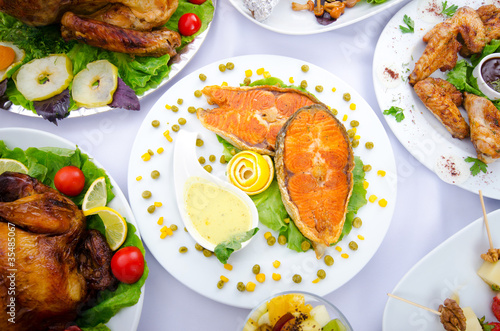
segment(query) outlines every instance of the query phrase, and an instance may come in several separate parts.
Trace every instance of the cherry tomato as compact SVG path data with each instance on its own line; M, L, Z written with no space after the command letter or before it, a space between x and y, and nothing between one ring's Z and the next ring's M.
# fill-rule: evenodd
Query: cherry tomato
M491 308L494 315L497 319L499 322L500 320L500 294L499 294L493 298L493 300Z
M200 5L204 3L206 0L189 0L190 3L191 1L191 3Z
M142 253L137 247L133 246L130 246L119 249L112 258L111 263L111 268L114 275L117 279L124 283L132 284L138 281L142 276L144 272L144 258Z
M190 36L196 33L201 27L201 21L199 17L195 14L193 13L186 13L180 17L178 24L178 28L180 33L185 36Z
M54 178L54 184L57 190L66 195L71 196L75 196L79 195L82 191L84 187L85 183L85 178L83 173L78 167L74 166L65 166L59 170L56 174Z

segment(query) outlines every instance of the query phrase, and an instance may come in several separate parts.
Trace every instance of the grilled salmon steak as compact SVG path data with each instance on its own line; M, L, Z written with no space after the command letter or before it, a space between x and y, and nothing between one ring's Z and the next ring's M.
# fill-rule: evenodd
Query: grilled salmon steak
M300 108L321 102L312 95L293 88L282 88L274 86L238 87L207 86L201 91L207 98L209 104L216 104L219 108L207 109L198 109L197 115L202 124L208 129L221 136L235 146L243 150L252 150L261 154L274 155L275 151L276 136L288 118Z
M353 178L354 158L349 138L345 128L328 109L321 105L311 105L300 109L289 119L280 131L277 137L275 162L277 171L277 178L283 202L287 211L302 234L312 241L318 259L322 256L326 247L338 241L343 229L348 202L353 188Z

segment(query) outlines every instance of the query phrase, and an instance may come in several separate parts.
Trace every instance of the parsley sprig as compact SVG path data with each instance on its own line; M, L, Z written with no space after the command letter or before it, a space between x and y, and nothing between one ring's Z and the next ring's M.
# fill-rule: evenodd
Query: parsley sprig
M458 6L456 5L450 5L450 7L447 7L447 1L443 1L442 4L443 8L440 14L444 15L448 17L452 17L455 13L458 8Z
M466 159L465 157L465 162L473 163L473 164L470 169L472 175L475 176L479 174L479 172L487 173L487 164L477 158L467 157Z
M383 114L386 115L390 115L394 116L397 122L401 122L405 117L404 112L403 114L403 109L399 107L392 106L391 108L383 111Z
M405 14L403 20L403 21L406 25L406 27L401 25L399 27L403 34L404 33L413 33L414 31L414 22L410 17Z

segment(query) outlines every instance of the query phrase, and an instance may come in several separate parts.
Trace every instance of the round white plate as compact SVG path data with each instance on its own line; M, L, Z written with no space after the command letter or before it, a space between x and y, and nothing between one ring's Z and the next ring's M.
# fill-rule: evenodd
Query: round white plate
M483 218L481 217L449 238L419 261L402 279L393 290L393 294L435 310L442 304L445 299L450 297L455 293L459 295L461 307L471 307L479 318L485 316L487 321L496 321L491 311L491 302L496 294L476 273L483 261L479 255L487 252L489 245ZM403 330L412 331L422 330L431 331L444 330L438 316L425 310L393 298L388 298L383 317L383 331ZM499 248L500 242L500 209L489 214L488 218L494 246Z
M454 139L445 128L423 104L409 84L407 79L414 67L415 62L420 58L426 45L422 40L423 35L444 18L440 15L435 14L435 6L440 7L441 1L437 0L415 0L402 8L389 22L382 33L376 47L373 64L373 78L376 95L381 111L389 109L392 105L404 109L405 119L398 123L393 116L384 115L387 123L400 142L412 155L444 181L476 193L481 189L485 196L496 199L500 199L500 161L488 165L487 172L472 176L469 169L473 164L464 162L465 157L478 157L469 138L462 140ZM399 26L404 25L403 18L405 14L411 17L415 23L415 33L402 33ZM475 9L487 1L475 0L457 0L448 3L460 6L468 5ZM399 75L397 79L388 78L388 69ZM445 74L437 71L431 76L446 79ZM468 117L462 108L465 119Z
M202 68L185 77L169 89L151 109L140 128L132 149L128 175L129 198L143 237L149 249L162 266L178 280L193 290L214 300L230 305L246 308L253 307L273 293L288 290L301 290L323 295L335 290L349 280L366 265L381 243L390 224L396 200L396 168L391 146L385 131L372 109L354 89L326 70L306 62L286 57L266 55L251 55L222 60ZM255 72L262 68L272 76L281 78L286 84L292 76L297 85L303 80L307 80L310 90L323 102L339 111L338 119L348 116L344 123L349 127L350 120L358 120L360 124L357 132L360 136L360 146L353 151L367 164L371 164L373 170L367 173L366 179L370 184L367 196L374 195L389 202L386 208L380 207L377 202L366 204L357 215L363 220L363 227L354 230L337 246L350 256L345 258L332 246L326 252L336 259L334 265L328 268L322 260L317 260L313 251L298 253L278 244L269 247L263 235L269 230L262 224L256 236L246 248L233 254L228 261L235 267L232 271L227 271L215 256L208 258L194 248L195 241L184 230L175 197L173 174L173 156L174 142L167 141L163 134L168 129L174 141L178 134L170 129L182 117L188 122L180 129L199 132L204 142L203 147L197 149L198 156L204 157L213 168L213 174L225 180L225 167L219 161L223 148L214 133L204 128L195 115L188 112L188 106L210 108L204 97L196 98L193 93L207 85L220 85L225 82L230 86L237 86L244 81L246 69L252 71L252 81L263 78ZM175 224L180 228L172 236L161 240L160 233L161 225L156 224L160 217L164 218L164 226ZM254 292L239 292L236 288L237 282L256 282L257 286ZM251 268L255 264L259 264L267 280L263 283L257 283ZM316 284L312 283L318 269L325 269L328 278ZM233 61L234 69L220 72L218 66ZM221 275L225 275L229 280L221 290L216 287ZM155 153L147 163L140 158L149 149ZM179 111L175 113L166 108L176 104L179 98L183 99L182 105L178 105ZM147 212L147 208L155 202L163 203L151 214ZM348 245L352 239L360 245L357 251L349 250ZM299 285L292 282L292 277L295 273L302 275L302 281ZM141 195L144 190L152 191L152 197L146 201ZM154 181L149 174L154 170L160 171L160 177ZM371 140L375 147L371 150L365 149L364 143ZM271 280L272 273L279 273L283 278L279 281ZM344 93L351 93L351 102L345 102L342 97ZM314 91L316 85L323 85L324 91L320 93ZM308 64L310 69L307 73L301 71L302 64ZM179 253L180 246L185 246L190 250L184 254ZM282 265L276 269L271 264L278 259ZM156 128L151 125L153 120L160 120L160 126ZM377 176L378 170L386 170L386 177ZM217 157L216 163L208 161L210 154ZM203 83L199 78L201 72L208 78ZM356 104L356 110L350 110L350 104ZM164 152L158 155L157 148L163 148ZM358 235L364 236L364 240L358 239ZM337 92L331 92L334 86Z
M248 9L244 5L242 0L230 0L231 4L244 16L256 24L262 27L275 32L292 35L308 35L330 31L350 25L374 15L405 0L388 0L385 3L374 5L361 1L351 8L347 8L342 16L334 22L328 25L322 25L318 23L313 13L309 11L292 11L292 1L286 0L281 0L273 9L271 16L262 22L255 20ZM308 0L294 0L295 2L303 4Z
M169 74L158 86L147 91L142 95L137 97L141 100L169 82L171 80L188 64L198 51L205 40L212 24L210 22L205 30L190 43L185 46L177 55L169 60L172 61ZM67 118L79 117L102 113L114 108L107 106L102 107L94 108L86 108L84 107L71 111ZM30 117L40 117L39 115L21 106L15 105L13 104L7 111ZM212 0L214 8L214 17L215 19L216 0Z
M32 129L20 128L5 128L0 130L0 140L3 140L10 149L17 147L24 149L31 147L57 147L75 149L76 145L67 140L47 132ZM143 286L141 290L141 295L137 304L133 306L122 309L114 316L110 320L106 325L112 330L128 330L132 331L136 330L139 323L143 304L145 288ZM140 233L135 219L126 198L112 177L108 175L112 185L115 198L107 205L116 210L137 228L136 234L140 237ZM103 168L96 160L92 160L98 167ZM85 151L81 151L86 154Z

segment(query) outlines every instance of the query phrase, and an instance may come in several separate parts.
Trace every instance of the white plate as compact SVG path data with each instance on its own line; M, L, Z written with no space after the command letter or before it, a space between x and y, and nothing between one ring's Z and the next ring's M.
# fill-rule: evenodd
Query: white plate
M463 160L469 156L476 158L477 154L469 138L462 140L452 138L445 128L423 104L407 82L407 78L413 69L415 63L420 57L426 45L422 40L423 35L444 18L428 11L435 5L439 6L442 2L438 0L415 0L402 8L389 22L382 33L376 47L373 63L373 78L376 95L381 111L389 109L392 105L404 109L405 119L398 123L393 116L384 115L387 123L402 145L417 159L446 182L476 193L481 189L485 196L496 199L500 199L500 161L488 165L487 173L481 173L476 176L470 175L471 163L467 163ZM415 23L415 33L403 34L398 25L404 25L403 18L405 14L411 17ZM451 3L460 6L468 5L476 9L486 1L476 0L456 0ZM395 80L382 78L387 68L399 74L399 78ZM432 76L447 79L443 73L436 71ZM458 170L462 175L454 175Z
M169 60L172 61L170 71L167 77L156 87L148 90L142 95L137 97L141 100L169 82L171 80L188 64L198 51L205 40L212 24L210 22L205 30L190 43L185 46L177 55ZM102 106L104 107L92 108L84 108L84 107L71 111L67 118L80 117L101 113L114 109L108 106ZM42 117L37 114L20 106L12 104L12 105L7 111L30 117ZM216 0L212 0L214 8L214 17L215 19Z
M128 175L129 198L143 237L149 249L162 266L178 280L193 290L214 300L237 307L252 308L271 294L286 290L301 290L323 295L335 290L356 275L372 257L384 238L392 217L396 196L396 174L394 156L386 133L374 112L356 91L331 73L310 63L286 57L266 55L251 55L222 60L197 70L174 85L160 98L147 115L139 130L132 149ZM218 162L223 150L214 133L204 128L195 115L188 112L188 106L209 108L205 98L194 98L194 91L202 89L206 85L220 85L225 81L231 86L237 86L244 81L246 70L252 70L252 82L263 77L255 72L262 67L273 76L287 82L292 76L297 84L306 79L309 85L309 91L314 91L316 85L323 85L323 93L315 93L320 100L338 110L340 119L347 113L347 123L354 119L360 122L358 133L361 137L360 146L355 149L355 155L361 156L364 162L372 165L373 169L366 177L369 184L368 195L374 194L389 201L387 207L383 208L376 203L369 203L361 209L358 215L364 221L361 229L353 229L350 235L338 244L350 257L346 259L332 247L327 252L335 258L335 264L328 268L324 262L316 259L313 251L298 253L278 244L270 248L262 235L268 230L264 225L246 248L233 254L228 261L235 268L228 272L214 256L207 258L193 248L195 243L188 233L184 232L175 197L173 175L173 143L166 140L162 133L168 129L173 139L177 136L170 128L181 116L188 121L181 129L199 132L204 142L204 146L198 149L198 156L203 156L215 170L211 173L225 179L225 166ZM259 264L262 272L266 274L266 282L258 283L254 292L241 293L235 288L238 282L256 281L252 271L253 264ZM160 217L164 217L164 225L176 224L180 229L167 239L160 239L160 225L156 224ZM326 269L327 278L317 284L313 284L318 269ZM180 97L184 101L176 114L164 106L176 104ZM218 71L219 64L233 62L235 70ZM216 285L222 274L230 280L221 291ZM147 207L160 201L162 205L152 214L147 213ZM348 243L354 239L360 246L355 252L348 249ZM146 162L140 158L150 148L155 154ZM144 190L152 191L152 198L145 200L140 196ZM299 285L292 282L292 277L297 272L303 279ZM149 174L154 170L160 171L160 177L154 181ZM375 146L371 151L364 147L365 141L373 141ZM283 276L279 282L271 279L272 273L279 273ZM345 92L351 93L351 101L347 102L341 98ZM189 251L183 255L178 252L180 246L187 246ZM310 69L307 73L301 71L302 64L308 64ZM282 265L277 269L273 268L272 263L278 259ZM160 127L155 128L150 124L154 120L160 120ZM377 175L377 170L385 170L387 174L384 178ZM208 77L204 83L198 78L201 72ZM216 163L208 161L210 155L218 156ZM352 102L358 106L355 112L349 109ZM156 153L159 147L165 148L162 154ZM364 241L357 239L358 234L364 236ZM332 92L332 87L336 87L336 92ZM137 176L143 176L138 182Z
M495 294L490 288L476 273L483 261L480 257L480 253L486 253L489 247L487 236L482 216L481 217L449 238L419 261L402 279L391 293L436 310L443 301L454 293L459 295L461 307L471 307L478 317L486 316L486 321L497 321L491 312L491 303ZM444 330L438 316L419 308L393 298L389 298L385 307L383 319L383 331L390 331L399 330L414 331L420 330L431 331ZM488 218L494 246L498 247L500 243L500 209L489 214Z
M336 21L328 25L322 25L318 23L313 13L309 11L293 11L291 5L292 1L288 0L281 0L274 8L271 16L262 22L255 20L248 9L244 5L242 0L230 0L231 4L244 16L256 24L262 27L275 32L292 35L308 35L330 31L350 25L374 15L405 0L389 0L383 4L373 5L362 1L351 8L347 8L342 16ZM305 0L293 0L302 4L308 2Z
M32 129L20 128L5 128L0 130L0 140L3 140L10 149L17 147L24 149L31 147L57 147L75 149L76 145L67 140L47 132ZM144 297L144 285L141 290L141 295L137 304L133 306L122 309L106 324L111 330L128 330L132 331L136 330L140 319ZM107 205L116 210L138 229L136 233L140 238L139 230L137 224L126 198L112 177L108 175L112 185L115 198ZM96 160L92 159L92 162L100 168L104 168ZM81 151L86 154L85 151Z

